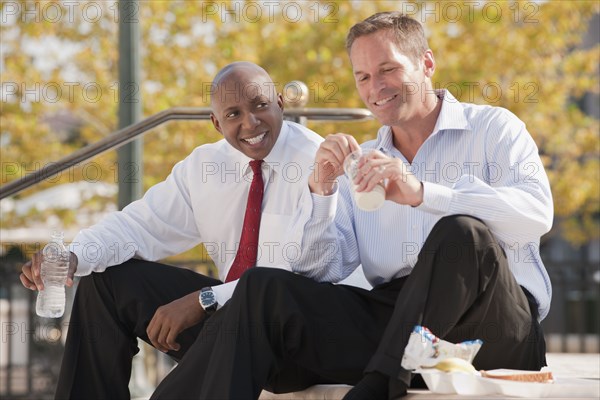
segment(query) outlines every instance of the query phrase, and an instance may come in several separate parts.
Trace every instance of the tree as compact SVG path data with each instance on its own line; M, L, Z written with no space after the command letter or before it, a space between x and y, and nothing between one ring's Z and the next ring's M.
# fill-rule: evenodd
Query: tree
M117 18L139 19L142 28L142 83L140 89L145 117L174 106L207 107L210 81L217 70L233 60L250 60L266 67L281 89L286 82L297 79L305 81L310 89L309 107L363 107L357 94L344 46L345 35L352 24L380 10L400 9L424 22L438 64L435 83L448 89L461 100L506 107L522 118L539 146L550 177L558 217L566 219L564 235L576 245L598 237L599 181L599 121L583 113L576 104L588 92L598 93L599 46L585 50L577 48L592 16L600 11L596 1L503 2L422 2L313 1L297 2L191 1L140 1L140 8L119 16L116 2L3 1L2 5L2 85L3 89L1 141L2 185L116 130L117 90ZM164 179L173 165L200 144L221 139L209 123L179 122L161 126L144 138L144 188ZM111 151L54 179L49 179L21 195L61 182L83 179L115 182L115 154ZM309 123L323 135L343 130L355 135L360 142L374 138L378 124L374 121L362 123ZM81 128L61 138L44 122L50 114L65 109L81 120ZM4 213L4 228L33 224L45 218L42 214L19 217L14 213ZM109 198L93 199L88 206L99 207L115 199Z

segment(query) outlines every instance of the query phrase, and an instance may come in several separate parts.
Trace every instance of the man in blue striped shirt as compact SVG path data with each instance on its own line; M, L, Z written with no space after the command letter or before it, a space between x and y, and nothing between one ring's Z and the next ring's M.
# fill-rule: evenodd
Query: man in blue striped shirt
M314 382L332 381L356 385L345 399L387 399L404 395L412 377L401 365L408 338L415 324L426 326L438 337L453 342L480 338L484 343L473 362L477 369L511 368L537 370L545 365L545 344L539 322L548 312L552 288L539 254L539 238L551 228L553 209L550 187L536 146L521 120L505 109L458 102L447 90L434 90L431 80L437 66L420 23L397 12L375 14L351 28L346 42L358 91L363 101L383 125L376 140L362 144L363 149L377 149L360 160L358 176L351 182L343 175L342 164L348 154L361 148L350 134L329 135L317 151L315 169L287 241L301 244L302 251L290 263L295 274L270 268L252 268L243 275L231 300L213 322L215 333L198 346L195 360L200 398L256 398L271 374L291 365L304 377L314 373ZM381 209L365 212L356 206L351 191L370 192L377 184L384 184L386 201ZM361 264L372 290L328 283L342 280Z
M538 369L545 365L545 345L539 322L548 313L552 286L539 254L540 237L550 229L553 217L552 198L548 181L535 144L521 121L506 109L460 103L447 90L434 90L431 79L437 65L419 23L398 13L380 13L351 28L347 42L357 88L362 100L383 125L376 140L363 144L362 149L377 149L361 160L358 176L350 183L340 168L346 156L360 147L354 138L345 134L330 135L315 156L317 169L309 183L312 194L312 208L303 233L302 246L314 251L304 253L294 270L322 281L335 281L344 277L361 263L367 278L374 288L368 295L358 294L368 306L364 311L349 310L355 320L367 326L376 323L368 317L372 306L390 311L384 331L364 329L379 340L361 347L375 349L368 359L362 359L366 374L345 399L359 399L395 397L405 392L411 377L400 365L412 326L426 325L438 336L453 342L479 338L485 341L473 364L479 369L507 368ZM372 212L360 210L352 198L352 185L359 192L368 192L381 183L385 185L386 201L381 209ZM334 244L341 257L330 257L323 269L324 243ZM394 300L394 309L379 304L375 295L389 294ZM339 329L350 328L340 322Z

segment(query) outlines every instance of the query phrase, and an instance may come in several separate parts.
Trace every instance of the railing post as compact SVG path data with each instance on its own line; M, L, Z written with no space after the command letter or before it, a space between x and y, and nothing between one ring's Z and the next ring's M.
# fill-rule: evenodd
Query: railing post
M284 86L282 96L283 94L284 103L286 107L295 108L293 109L305 107L308 102L309 90L306 84L301 81L296 80L288 83ZM303 116L284 116L284 119L298 123L307 126L307 117Z
M137 0L119 0L119 111L118 120L119 130L140 121L142 108L141 103L139 41L140 37L139 26L139 5ZM118 208L121 209L131 202L141 197L143 188L142 182L143 170L143 142L141 137L117 149L118 185Z

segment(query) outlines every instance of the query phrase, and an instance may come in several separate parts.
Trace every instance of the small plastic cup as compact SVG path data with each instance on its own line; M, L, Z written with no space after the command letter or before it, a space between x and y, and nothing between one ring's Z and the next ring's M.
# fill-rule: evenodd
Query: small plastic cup
M375 150L371 149L367 150L358 150L349 154L344 161L343 167L346 174L349 177L354 199L358 208L364 211L374 211L382 207L385 201L385 188L382 182L377 185L369 192L356 192L356 186L353 181L356 177L358 170L358 163L359 159Z

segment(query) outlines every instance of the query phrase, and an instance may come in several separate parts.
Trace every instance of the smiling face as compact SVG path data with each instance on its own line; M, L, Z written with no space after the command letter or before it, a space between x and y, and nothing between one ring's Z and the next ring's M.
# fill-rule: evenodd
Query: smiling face
M388 30L381 30L355 39L350 49L350 56L357 89L362 100L369 109L382 124L392 126L398 126L424 117L429 110L425 102L428 93L434 93L430 79L435 69L435 63L431 51L427 50L419 59L414 61L401 51Z
M270 153L278 138L283 122L283 100L281 95L276 93L275 86L268 74L262 68L250 63L236 63L220 72L215 79L214 86L215 90L211 99L212 114L211 119L215 127L224 137L229 144L252 159L263 159Z

